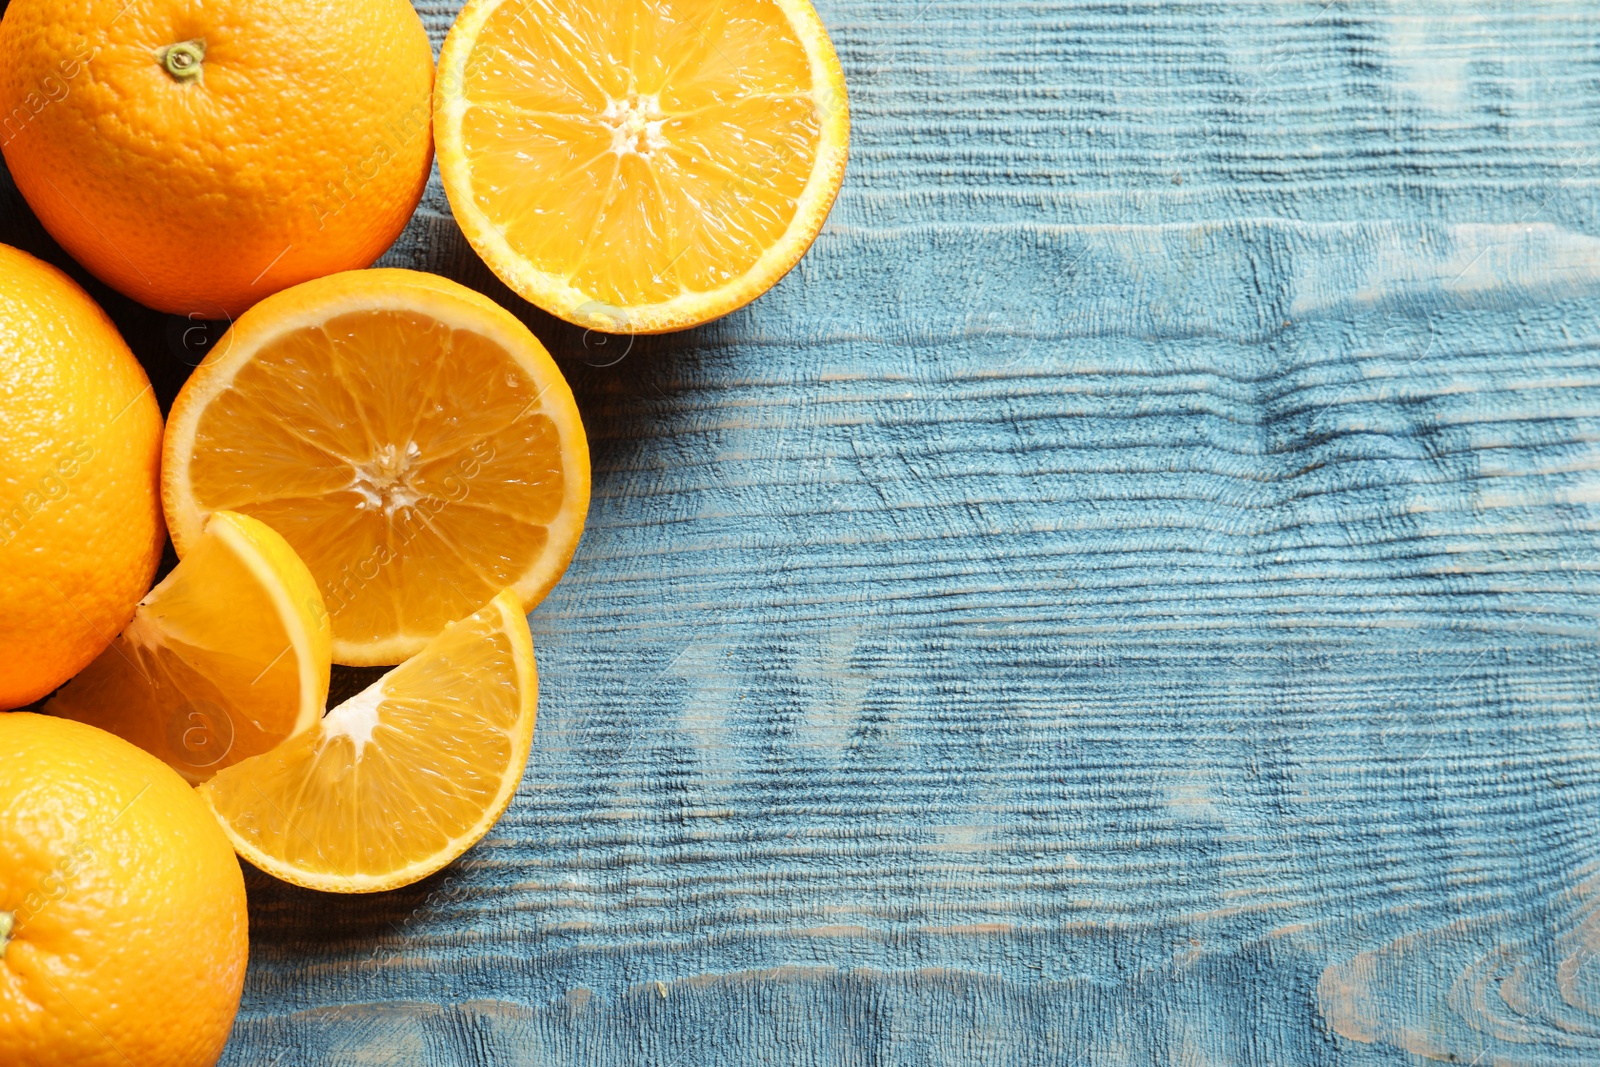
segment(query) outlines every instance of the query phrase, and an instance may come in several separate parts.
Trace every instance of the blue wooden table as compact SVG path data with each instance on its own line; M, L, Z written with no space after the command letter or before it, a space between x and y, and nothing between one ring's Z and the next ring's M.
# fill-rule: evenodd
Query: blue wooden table
M253 959L227 1065L513 1065L614 1067L1411 1064L1597 1065L1600 1051L1600 9L1591 3L827 0L819 5L851 82L852 165L831 221L800 268L755 305L703 330L628 343L568 329L511 298L467 249L436 184L388 263L433 269L480 287L527 318L571 377L594 447L594 501L588 530L564 584L530 617L544 682L533 761L515 803L483 845L410 890L347 900L294 889L249 872ZM161 319L98 288L169 399L194 360L186 322ZM5 238L63 261L7 188ZM455 5L420 3L437 48Z

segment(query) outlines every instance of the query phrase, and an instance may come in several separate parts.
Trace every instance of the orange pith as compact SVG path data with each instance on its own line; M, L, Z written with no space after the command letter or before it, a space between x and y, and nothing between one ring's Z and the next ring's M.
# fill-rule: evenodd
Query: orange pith
M843 75L826 34L807 0L629 0L600 6L581 0L474 0L462 11L441 54L436 109L441 175L464 233L497 274L521 295L569 321L605 330L641 333L683 328L725 313L760 295L798 260L817 233L841 182L849 133Z

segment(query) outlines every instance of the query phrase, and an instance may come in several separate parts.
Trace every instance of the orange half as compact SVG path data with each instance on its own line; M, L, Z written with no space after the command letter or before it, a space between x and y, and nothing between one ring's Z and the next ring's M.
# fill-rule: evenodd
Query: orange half
M849 116L843 72L824 28L807 0L472 0L461 12L441 51L435 94L436 147L442 180L457 220L474 248L509 288L572 324L613 332L648 333L686 328L725 314L758 297L795 265L816 237L842 182L848 148Z
M181 390L169 417L163 452L163 503L176 551L186 558L211 512L226 509L254 517L283 535L312 573L330 614L334 662L361 665L392 664L416 653L449 622L470 614L508 586L528 610L552 589L571 559L584 525L591 489L585 432L568 384L539 341L518 320L483 296L444 278L412 271L381 269L342 273L283 290L242 315Z

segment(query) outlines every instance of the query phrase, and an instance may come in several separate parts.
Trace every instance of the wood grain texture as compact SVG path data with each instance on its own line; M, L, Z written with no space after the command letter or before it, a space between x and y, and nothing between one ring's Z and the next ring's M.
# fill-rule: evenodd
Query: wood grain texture
M595 475L592 520L567 580L530 618L544 681L535 755L516 802L486 842L427 883L372 899L330 899L251 876L253 963L228 1064L805 1065L1385 1065L1440 1061L1561 1066L1600 1064L1600 633L1600 52L1600 9L1573 3L828 2L818 4L847 68L855 126L851 170L829 225L799 269L751 308L690 334L633 341L580 334L514 301L466 248L435 187L388 263L431 268L478 286L521 313L564 363L591 433ZM181 328L100 290L169 398L190 359ZM6 239L51 252L10 191ZM420 4L437 47L455 6Z

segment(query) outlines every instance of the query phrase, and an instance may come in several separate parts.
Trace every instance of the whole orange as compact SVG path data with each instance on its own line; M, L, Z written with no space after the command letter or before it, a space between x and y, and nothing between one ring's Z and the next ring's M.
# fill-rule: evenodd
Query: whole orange
M239 863L215 819L189 786L168 766L124 740L82 723L29 713L0 713L0 746L6 772L0 775L0 1062L10 1067L207 1067L219 1058L237 1012L248 952L246 900Z
M432 55L421 20L406 0L12 0L0 24L0 145L18 187L50 233L85 267L122 293L159 310L214 318L234 316L267 294L311 278L370 264L393 242L419 201L431 166Z
M165 535L159 499L159 463L163 422L147 376L105 313L67 275L21 251L0 244L0 606L0 709L24 705L50 692L92 661L130 620L155 573Z

